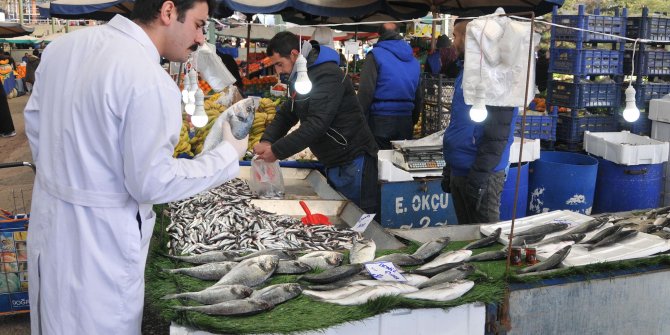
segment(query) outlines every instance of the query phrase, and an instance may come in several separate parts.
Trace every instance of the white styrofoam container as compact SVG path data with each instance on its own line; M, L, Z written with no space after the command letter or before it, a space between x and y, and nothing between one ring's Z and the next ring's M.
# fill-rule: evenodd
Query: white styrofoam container
M670 141L670 123L668 123L660 121L652 121L652 123L651 138L656 140L663 141Z
M614 132L599 132L597 133L586 131L584 133L584 151L603 158L617 164L628 165L657 164L667 162L670 148L670 143L658 141L645 136L632 134L628 131Z
M541 144L540 139L524 139L523 146L522 162L528 162L536 160L540 158ZM521 143L521 138L517 137L514 137L514 141L510 148L509 163L517 163L519 158L519 151Z
M652 120L664 122L670 122L670 95L667 95L660 99L653 99L650 101L649 112L649 119Z

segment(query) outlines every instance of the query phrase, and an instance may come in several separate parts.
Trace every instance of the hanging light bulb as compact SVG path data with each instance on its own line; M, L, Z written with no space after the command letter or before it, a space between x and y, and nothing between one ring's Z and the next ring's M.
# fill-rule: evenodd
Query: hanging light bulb
M484 121L487 117L487 111L485 101L485 87L483 82L480 82L476 88L476 92L475 101L473 105L470 109L469 113L471 120L478 123Z
M199 86L198 85L198 77L197 72L193 69L191 69L188 74L190 83L190 88L188 89L189 93L189 102L195 104L196 100L195 96Z
M201 89L198 88L195 94L195 109L193 114L191 117L191 123L196 127L200 128L206 125L208 121L208 117L205 111L204 106L204 94Z
M307 61L301 53L297 59L295 63L296 68L297 76L295 83L295 90L300 94L305 94L311 92L312 84L308 76L307 71Z
M183 88L181 92L182 98L183 103L186 104L189 102L189 98L188 91L190 87L191 86L189 77L188 75L184 75L183 82Z
M640 116L640 111L637 107L635 98L636 92L631 83L625 91L626 101L626 105L623 111L623 117L625 121L630 122L634 122L638 120Z

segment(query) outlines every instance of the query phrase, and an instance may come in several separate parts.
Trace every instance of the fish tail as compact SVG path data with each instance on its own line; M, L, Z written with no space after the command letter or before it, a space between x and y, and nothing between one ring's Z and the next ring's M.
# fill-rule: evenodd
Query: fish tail
M179 298L182 295L180 294L169 294L164 296L160 299L166 300Z

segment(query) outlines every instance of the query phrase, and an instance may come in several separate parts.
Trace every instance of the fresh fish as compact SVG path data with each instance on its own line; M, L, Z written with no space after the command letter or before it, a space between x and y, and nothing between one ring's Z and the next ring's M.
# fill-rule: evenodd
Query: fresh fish
M624 226L618 225L614 225L614 226L606 228L600 231L590 238L589 240L581 242L581 244L595 244L602 240L608 236L622 230Z
M210 305L192 306L170 306L173 308L178 310L193 311L204 313L204 314L230 316L234 315L239 316L257 314L272 309L273 305L265 301L250 299L241 299L237 300L232 300Z
M340 265L344 257L342 253L331 251L317 251L309 253L298 258L298 262L299 261L308 265L313 269L319 268L320 269L327 269L335 267Z
M414 256L402 253L394 253L379 257L373 260L373 262L379 262L384 261L391 262L398 266L411 266L418 265L423 263L422 259L415 258Z
M600 217L602 218L598 218L590 220L580 225L569 231L569 233L573 234L580 233L587 233L595 230L600 228L601 227L606 223L607 223L609 218L605 217Z
M312 269L310 266L302 262L295 260L281 260L278 262L278 266L274 273L275 274L302 274L311 271Z
M387 284L366 287L347 296L342 298L329 300L324 300L327 302L340 305L358 305L363 304L369 301L382 296L390 296L417 291L418 289L412 286L400 283L389 283Z
M670 226L670 217L664 215L658 217L654 220L653 224L657 226L666 227Z
M464 279L475 272L475 267L470 264L464 264L456 268L451 269L436 275L431 278L427 281L417 286L420 289L433 286L444 283L448 282L452 282L457 280Z
M600 241L594 244L587 247L588 251L598 248L611 245L636 236L639 232L636 230L622 230L606 237Z
M230 251L211 251L205 253L194 255L177 256L169 255L165 255L170 258L177 260L191 263L196 264L202 264L228 261L232 261L239 256L239 253Z
M302 276L298 279L318 284L325 284L332 283L339 280L352 276L360 272L363 268L363 264L351 264L347 265L344 265L329 269L317 274L310 274Z
M356 284L349 285L331 290L325 291L304 290L303 294L312 298L320 300L328 300L339 299L350 295L369 286L367 286Z
M410 271L411 274L415 274L425 276L431 277L448 270L459 266L463 264L462 260L461 262L450 263L446 263L436 267L424 269L418 269L418 268Z
M416 292L401 294L407 298L425 300L439 301L443 302L457 299L469 291L474 287L474 281L469 281L459 280L459 281L444 283L422 289Z
M273 274L278 264L278 257L274 255L264 255L253 258L247 259L241 262L215 284L208 289L215 288L222 285L233 285L238 284L253 287L261 284Z
M180 298L189 299L204 304L209 305L231 300L242 299L248 297L252 294L253 290L247 286L239 285L222 285L213 289L207 289L196 292L188 292L166 295L161 299L176 299Z
M315 291L327 291L337 289L348 285L355 281L364 280L369 280L373 278L366 272L362 272L350 277L342 279L332 283L323 285L312 285L308 286L309 289Z
M296 258L295 255L286 250L274 249L268 249L259 251L240 257L238 257L234 260L238 262L248 259L253 258L260 256L267 255L273 255L277 256L279 260L293 260Z
M289 300L294 298L301 294L302 290L301 286L296 283L287 283L274 285L269 286L257 291L254 291L250 297L252 299L260 300L265 301L275 306Z
M546 239L544 239L536 244L536 246L545 245L555 243L570 241L572 241L576 243L582 240L587 235L584 233L568 233L560 235L559 235Z
M665 227L661 226L652 224L640 224L634 229L638 231L649 234L662 230Z
M555 268L565 259L571 250L571 244L558 251L548 258L541 262L531 266L517 270L518 273L525 273L543 271Z
M514 237L518 237L532 235L536 235L540 234L545 235L553 233L567 229L570 226L566 223L558 222L554 222L534 227L524 230L520 232L514 232Z
M370 239L357 239L359 240L354 240L352 248L349 255L349 260L351 264L364 263L371 261L375 258L376 246L375 242Z
M533 244L538 242L542 240L546 235L544 234L533 234L535 235L514 236L512 240L512 246L521 246Z
M252 126L255 113L255 106L257 107L259 103L257 98L250 97L239 101L226 109L214 122L203 144L202 153L206 152L215 147L224 140L223 138L224 124L228 123L232 136L238 140L244 139L249 133Z
M427 242L421 245L411 256L417 259L419 259L425 262L438 254L448 245L450 241L450 237L442 237L435 240Z
M497 250L499 251L489 251L480 253L476 255L471 256L465 261L469 262L490 261L506 259L507 257L507 251L501 250Z
M487 247L496 243L499 238L501 234L502 229L498 227L495 231L488 236L479 240L473 242L462 248L465 249L470 250L474 249Z
M426 281L430 278L425 276L414 274L403 274L403 277L408 280L407 281L403 283L413 286L417 287Z
M660 230L662 231L658 231L651 234L657 236L658 236L665 239L670 239L670 232L664 231L666 230Z
M170 273L175 273L187 275L193 277L204 280L219 280L226 274L235 266L239 263L236 262L219 262L215 263L209 263L193 267L186 268L168 269L163 269Z
M461 249L463 250L458 250L446 252L441 254L432 261L421 266L416 270L424 270L438 267L445 264L461 262L468 258L472 255L472 250L465 250ZM415 272L413 272L419 274L421 273Z

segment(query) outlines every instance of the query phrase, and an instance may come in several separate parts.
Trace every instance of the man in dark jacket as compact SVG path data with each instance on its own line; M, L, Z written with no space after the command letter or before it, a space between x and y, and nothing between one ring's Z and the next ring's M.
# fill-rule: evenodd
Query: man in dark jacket
M413 56L412 48L403 40L396 23L386 23L380 27L380 36L379 41L367 55L361 71L358 98L371 130L380 149L391 149L390 141L395 140L411 139L413 134L413 126L418 120L421 111L422 99L419 82L420 78L420 64Z
M365 124L351 81L339 68L339 55L335 50L315 43L304 48L302 52L307 60L307 72L312 85L311 91L301 95L294 91L296 73L295 64L300 54L299 38L295 34L288 32L280 32L268 42L267 53L278 74L290 74L289 100L282 104L274 120L266 129L259 143L254 146L254 153L269 163L277 159L284 159L308 147L326 168L327 177L333 187L355 203L364 211L370 213L377 209L377 146L369 129ZM300 128L287 135L288 131L300 121Z
M452 195L456 213L459 224L498 222L500 214L499 210L502 190L506 177L506 170L509 160L509 151L513 140L514 124L517 113L517 108L487 106L488 116L484 122L478 123L471 120L469 114L471 106L465 103L462 88L463 70L462 68L455 82L455 89L452 102L452 113L450 123L444 134L443 147L446 166L443 172L442 189ZM457 20L453 31L455 48L461 58L466 50L464 45L467 20Z

